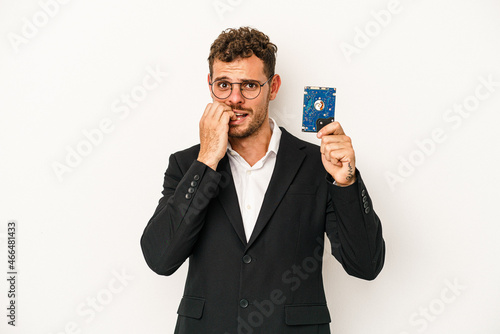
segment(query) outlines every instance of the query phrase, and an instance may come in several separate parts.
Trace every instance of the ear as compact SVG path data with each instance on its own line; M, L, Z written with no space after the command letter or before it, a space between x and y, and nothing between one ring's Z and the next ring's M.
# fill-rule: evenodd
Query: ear
M211 88L210 83L211 79L210 76L210 72L207 76L207 81L210 94L211 94Z
M277 74L275 74L273 78L270 82L270 86L271 90L270 95L270 100L274 100L275 99L281 85L281 79L279 75Z

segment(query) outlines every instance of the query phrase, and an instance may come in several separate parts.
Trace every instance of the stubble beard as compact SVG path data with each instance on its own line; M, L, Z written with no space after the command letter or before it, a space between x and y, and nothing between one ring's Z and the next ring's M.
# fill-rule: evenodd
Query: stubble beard
M232 138L247 138L257 133L259 129L261 129L263 124L267 118L268 114L269 98L269 93L267 97L266 105L254 111L250 109L245 109L240 106L235 105L231 105L232 110L238 110L247 111L253 117L251 122L247 125L249 126L241 132L238 131L238 125L230 125L228 136Z

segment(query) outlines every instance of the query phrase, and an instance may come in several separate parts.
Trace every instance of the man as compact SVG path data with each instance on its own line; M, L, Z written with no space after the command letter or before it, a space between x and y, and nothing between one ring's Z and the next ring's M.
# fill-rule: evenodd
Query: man
M254 333L272 334L279 333L329 333L330 316L326 303L322 279L322 262L324 233L330 238L333 253L350 275L369 280L374 279L382 269L385 251L380 221L373 209L371 200L355 164L355 156L351 141L337 121L326 126L318 133L321 147L300 140L278 126L268 115L269 100L275 100L281 84L280 76L274 73L276 49L267 36L254 29L245 27L225 30L213 43L210 50L208 83L213 102L208 104L200 121L200 144L172 155L165 175L163 196L141 239L141 244L146 261L152 270L161 275L171 275L189 257L189 269L184 294L179 306L175 333L184 334L215 333L219 334Z

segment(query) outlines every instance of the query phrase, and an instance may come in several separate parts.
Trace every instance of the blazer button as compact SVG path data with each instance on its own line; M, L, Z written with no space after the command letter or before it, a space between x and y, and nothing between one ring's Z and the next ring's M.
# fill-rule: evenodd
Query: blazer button
M364 206L365 209L369 207L369 203L367 201L366 203L365 201Z
M368 207L365 209L365 213L368 214L370 211L370 207Z
M189 188L188 189L188 193L192 194L193 192L194 194L195 189L191 187Z
M242 261L246 264L248 264L252 262L252 258L251 256L247 254L248 255L244 255L242 259L244 260Z
M364 196L365 196L366 192L365 189L363 189L361 195Z
M195 181L192 181L191 184L192 187L195 187L199 184Z
M240 305L240 307L245 308L246 308L250 305L249 304L248 300L245 299L241 299L239 303Z
M191 199L192 195L188 193L188 194L185 195L185 197L187 200Z
M200 176L198 175L196 175L192 178L196 181L198 181L200 178Z
M364 203L365 202L367 201L367 197L365 196L364 195L362 199Z

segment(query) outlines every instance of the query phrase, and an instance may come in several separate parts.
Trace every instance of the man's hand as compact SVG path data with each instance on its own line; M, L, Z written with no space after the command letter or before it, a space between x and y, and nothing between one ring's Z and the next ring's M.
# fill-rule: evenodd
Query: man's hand
M355 180L355 156L350 137L346 136L339 122L334 122L325 126L318 132L317 137L321 139L321 145L322 161L326 170L333 178L338 186L347 186L353 184Z
M236 118L229 105L215 101L213 103L209 103L206 108L199 123L200 131L200 151L198 157L198 161L202 162L214 170L216 170L218 163L224 156L226 152L228 140L229 121Z

